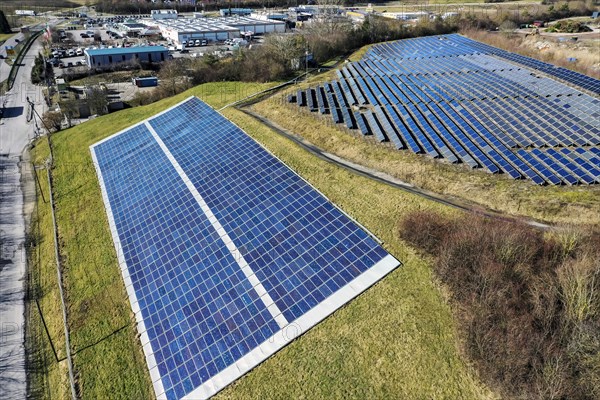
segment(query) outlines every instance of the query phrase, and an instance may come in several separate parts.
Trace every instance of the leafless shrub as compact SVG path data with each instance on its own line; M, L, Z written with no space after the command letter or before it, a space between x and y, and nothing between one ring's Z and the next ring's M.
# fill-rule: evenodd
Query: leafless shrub
M410 243L436 256L435 272L449 288L463 336L465 353L478 368L482 377L503 395L510 398L561 399L565 398L584 399L597 398L600 391L600 269L600 237L597 230L568 227L546 234L524 224L500 221L471 216L453 219L433 213L419 211L406 216L399 224L401 236Z

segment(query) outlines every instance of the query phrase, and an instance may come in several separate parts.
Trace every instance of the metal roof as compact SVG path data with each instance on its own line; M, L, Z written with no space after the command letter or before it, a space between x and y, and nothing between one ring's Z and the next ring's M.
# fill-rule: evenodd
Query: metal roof
M253 25L257 26L272 25L283 25L283 22L274 20L263 20L247 17L237 16L231 17L209 18L195 18L197 19L181 18L168 20L157 20L156 24L167 30L174 30L179 33L205 33L216 32L239 31L239 26L244 26Z
M163 52L168 50L163 46L136 46L138 47L120 48L115 48L93 49L86 49L85 53L91 56L111 55L128 54L144 53Z

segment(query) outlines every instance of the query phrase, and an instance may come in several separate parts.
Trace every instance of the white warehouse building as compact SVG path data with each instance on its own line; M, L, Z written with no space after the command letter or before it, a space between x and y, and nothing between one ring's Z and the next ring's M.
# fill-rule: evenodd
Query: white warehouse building
M177 10L167 9L161 9L157 10L151 10L151 16L153 20L173 19L177 19L178 18L178 14Z
M168 20L159 20L155 21L161 32L164 38L180 44L184 41L203 39L210 41L223 41L229 39L240 37L242 32L252 32L255 34L261 34L279 32L285 32L285 23L280 21L270 20L262 20L246 17L226 17L224 18L197 18L193 19L183 18Z

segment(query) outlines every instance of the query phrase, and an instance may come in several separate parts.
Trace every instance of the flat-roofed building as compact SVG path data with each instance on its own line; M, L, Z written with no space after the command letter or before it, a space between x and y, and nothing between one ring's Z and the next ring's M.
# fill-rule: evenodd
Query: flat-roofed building
M84 52L87 64L90 68L103 69L114 67L124 63L136 61L142 63L159 63L168 59L168 50L162 46L137 46L139 47L119 48L91 49L86 49Z
M267 19L261 20L253 18L234 16L236 17L214 18L180 18L176 20L158 20L156 23L160 30L163 37L176 43L188 42L190 40L204 39L215 42L240 37L242 32L252 32L255 34L261 34L285 31L285 23L280 21L270 20Z
M173 19L177 19L178 18L178 14L177 10L167 9L162 9L158 10L151 10L151 18L155 20Z

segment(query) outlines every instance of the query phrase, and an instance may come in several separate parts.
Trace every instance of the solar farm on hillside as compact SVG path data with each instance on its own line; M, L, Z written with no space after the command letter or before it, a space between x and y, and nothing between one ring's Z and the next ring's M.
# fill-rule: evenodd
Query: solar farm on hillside
M93 145L92 152L121 269L138 328L156 396L168 399L196 399L209 397L248 371L376 282L400 264L384 250L379 242L314 188L237 127L200 100L192 97L168 110Z
M346 64L338 73L338 79L290 95L288 100L309 108L311 112L330 115L334 122L381 142L390 142L394 147L454 163L461 163L493 173L503 173L514 179L529 179L538 185L600 184L600 80L487 45L456 34L412 39L380 44L369 49L361 61Z

